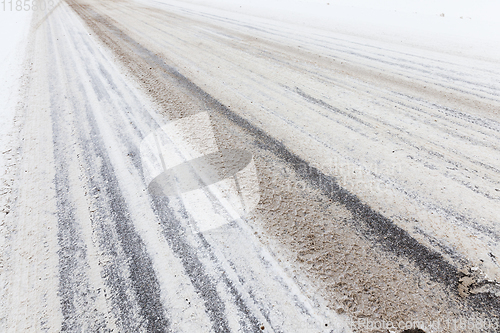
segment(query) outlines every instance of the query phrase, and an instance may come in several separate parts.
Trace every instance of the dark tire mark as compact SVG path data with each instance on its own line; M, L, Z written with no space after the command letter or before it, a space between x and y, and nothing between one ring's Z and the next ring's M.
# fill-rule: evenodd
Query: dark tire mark
M61 307L63 318L61 332L81 332L84 326L92 331L103 331L100 327L105 327L106 320L103 313L92 312L96 294L91 288L86 272L89 268L87 261L87 248L79 230L75 216L75 207L68 192L70 186L67 156L71 153L70 148L66 142L68 136L66 124L62 124L63 112L60 106L60 96L52 94L50 97L54 153L55 171L54 183L57 196L58 240L60 248L58 252L59 260L59 295L61 299ZM54 42L50 27L47 31L48 48L55 48ZM49 75L49 81L55 85L58 80L56 72L52 71ZM50 21L46 23L50 26Z
M188 232L180 221L175 218L173 213L169 207L169 198L162 196L153 196L153 204L156 214L159 218L162 224L165 238L175 254L180 260L196 291L204 301L207 314L211 321L213 331L223 333L230 332L229 323L227 322L224 303L218 294L216 288L217 281L215 281L205 272L204 265L198 257L197 250L191 246L184 235ZM243 332L259 332L259 321L245 303L242 297L224 271L219 270L218 277L224 284L233 298L242 318L247 320L240 320L241 328ZM211 250L211 246L201 234L197 234L198 241L202 244L205 253L207 253L212 261L217 264L217 259ZM182 215L189 219L188 213L184 210Z

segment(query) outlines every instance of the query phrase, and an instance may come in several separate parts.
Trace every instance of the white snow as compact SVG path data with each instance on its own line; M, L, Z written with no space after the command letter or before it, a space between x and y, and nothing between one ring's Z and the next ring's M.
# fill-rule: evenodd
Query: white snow
M6 142L5 136L9 134L12 127L17 93L16 84L22 73L21 69L25 44L29 28L29 24L31 16L31 12L12 12L0 11L0 43L3 47L0 47L0 102L2 106L0 110L0 147L5 147Z
M15 108L18 100L17 98L19 79L22 74L22 65L24 50L26 44L30 21L32 13L23 11L18 12L0 11L0 115L0 212L5 210L6 198L9 192L7 178L7 169L12 162L8 162L11 154L12 143L12 131L14 126Z
M411 1L385 0L378 1L364 0L193 0L161 0L157 1L139 0L154 6L162 3L196 10L201 6L210 8L211 12L236 19L250 16L256 19L268 19L305 27L316 28L376 39L387 42L397 42L425 48L430 48L437 51L496 60L500 58L500 21L497 16L500 11L500 1L489 0L467 1L435 0ZM233 15L226 15L229 11Z

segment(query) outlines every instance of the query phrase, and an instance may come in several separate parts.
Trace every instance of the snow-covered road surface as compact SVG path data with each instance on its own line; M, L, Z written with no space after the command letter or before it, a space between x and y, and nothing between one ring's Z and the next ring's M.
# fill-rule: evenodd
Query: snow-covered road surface
M427 332L461 331L455 321L492 319L500 306L500 65L496 60L403 45L237 15L224 15L210 8L174 2L68 0L56 3L53 10L33 13L18 114L19 146L9 211L2 221L2 330L10 332L42 331L301 332L367 332L366 319L396 323L412 321ZM202 174L199 164L223 164Z

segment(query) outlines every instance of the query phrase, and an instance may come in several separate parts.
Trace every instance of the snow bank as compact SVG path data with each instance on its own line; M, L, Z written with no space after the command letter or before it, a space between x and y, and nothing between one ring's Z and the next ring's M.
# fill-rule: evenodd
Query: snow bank
M32 13L23 11L0 11L0 116L0 212L5 211L8 193L10 192L9 187L9 182L7 178L7 170L10 163L12 142L12 132L14 125L15 108L18 101L19 79L22 74L22 63L24 59L24 51L29 30L29 25ZM0 221L3 216L0 215Z

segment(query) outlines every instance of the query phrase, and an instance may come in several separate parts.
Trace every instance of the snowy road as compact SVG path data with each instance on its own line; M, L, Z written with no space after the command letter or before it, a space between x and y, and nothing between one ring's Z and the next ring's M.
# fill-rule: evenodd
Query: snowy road
M230 16L209 8L177 2L68 0L55 4L51 11L33 13L18 119L20 145L9 214L4 217L2 247L2 331L240 332L366 332L366 319L397 322L418 321L427 332L461 331L450 325L438 329L430 324L438 321L489 318L500 308L500 69L499 61L391 43L238 15ZM204 164L209 160L222 165L207 171Z

